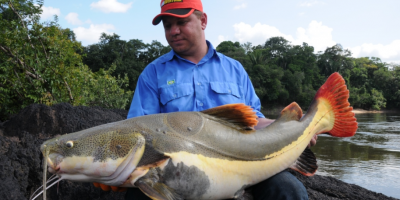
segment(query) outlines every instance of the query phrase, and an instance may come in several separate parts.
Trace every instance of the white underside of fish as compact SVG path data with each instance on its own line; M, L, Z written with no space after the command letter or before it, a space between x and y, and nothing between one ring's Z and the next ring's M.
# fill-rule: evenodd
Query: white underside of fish
M243 161L227 160L215 158L211 158L198 154L192 154L185 152L181 152L166 154L171 157L173 164L176 165L181 162L188 166L195 166L204 172L209 177L210 183L210 187L204 195L200 197L196 197L196 199L220 199L233 198L235 194L245 186L251 186L282 171L292 165L302 152L303 152L304 148L296 147L291 150L282 154L281 156L277 156L263 161Z

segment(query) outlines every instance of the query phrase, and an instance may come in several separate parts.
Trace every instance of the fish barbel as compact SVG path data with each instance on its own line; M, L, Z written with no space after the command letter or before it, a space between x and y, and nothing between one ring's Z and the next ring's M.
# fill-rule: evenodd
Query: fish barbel
M337 137L349 137L354 135L357 129L356 119L348 101L349 93L343 79L338 73L333 73L317 92L307 112L304 116L301 109L295 102L286 107L272 124L261 130L252 129L257 123L257 117L252 108L243 104L230 104L198 112L181 112L157 114L138 117L103 125L53 138L43 143L41 149L50 172L56 175L60 180L64 179L73 181L94 182L119 188L124 187L137 187L154 200L193 199L216 199L239 198L243 195L245 189L266 179L286 169L291 168L307 176L313 175L317 170L316 158L307 146L314 135L324 133ZM42 189L46 189L45 179Z

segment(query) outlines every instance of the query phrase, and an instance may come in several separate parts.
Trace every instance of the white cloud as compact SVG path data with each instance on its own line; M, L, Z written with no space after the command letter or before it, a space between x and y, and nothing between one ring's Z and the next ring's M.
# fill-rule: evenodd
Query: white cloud
M378 57L385 61L386 62L400 62L400 40L394 40L389 44L385 45L381 44L377 44L365 43L360 46L352 47L348 49L353 53L352 57Z
M283 37L289 41L296 45L300 45L304 42L308 43L310 46L314 46L315 51L322 51L331 46L335 45L337 43L332 39L332 35L331 33L333 29L326 26L322 25L322 22L312 21L307 28L299 27L296 32L296 38L290 35L282 33L278 28L264 24L258 23L253 26L246 24L242 22L238 24L234 24L235 36L237 40L241 43L247 42L251 42L254 46L265 43L267 39L278 36Z
M109 32L112 30L116 30L115 29L114 25L110 24L101 24L97 25L91 24L89 28L80 27L76 28L73 29L74 32L78 41L82 41L84 45L87 44L92 44L98 42L101 35L101 33L111 34L113 32Z
M237 5L232 9L236 10L243 9L247 7L247 3L243 3L239 5Z
M318 22L313 20L309 25L307 29L305 29L301 27L298 28L296 34L296 38L293 42L293 44L301 45L304 41L305 42L314 47L315 51L323 51L328 47L334 46L337 43L333 40L332 35L332 31L333 29L326 26L322 25L322 22Z
M60 9L51 7L48 7L42 6L42 9L43 11L41 15L41 19L44 20L48 19L52 19L54 15L60 16L61 12L60 13Z
M235 36L238 40L240 43L249 42L250 42L255 46L259 44L264 44L268 38L279 36L286 38L288 40L293 41L293 37L289 35L286 35L282 33L275 27L270 26L265 24L258 23L254 25L254 27L248 24L242 22L238 24L234 24Z
M68 21L67 22L73 25L82 25L83 23L80 19L79 21L78 14L76 13L70 13L64 18Z
M220 43L227 40L227 38L225 36L221 35L219 35L218 38L218 43Z
M319 4L325 4L322 2L318 1L314 0L316 1L307 1L300 4L300 6L305 7L309 7Z
M112 12L117 13L124 13L129 9L131 8L132 2L125 4L121 3L116 0L100 0L100 1L92 3L90 6L91 6L91 8L97 9L103 12L108 13Z

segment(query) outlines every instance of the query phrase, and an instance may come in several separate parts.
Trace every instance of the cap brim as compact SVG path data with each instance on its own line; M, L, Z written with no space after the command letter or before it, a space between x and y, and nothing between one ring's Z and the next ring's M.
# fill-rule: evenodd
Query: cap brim
M174 9L168 10L156 16L152 21L153 25L156 25L160 23L162 19L163 16L170 16L180 18L185 18L189 16L193 13L195 9L187 8L189 9Z

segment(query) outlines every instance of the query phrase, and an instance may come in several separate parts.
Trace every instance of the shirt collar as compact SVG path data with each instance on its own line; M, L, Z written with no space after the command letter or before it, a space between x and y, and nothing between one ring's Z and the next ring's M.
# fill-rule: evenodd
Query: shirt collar
M207 61L212 57L215 55L217 55L217 53L215 49L211 43L207 40L206 41L208 47L208 51L207 53L201 60L198 64L201 64ZM164 58L165 59L161 62L164 63L173 59L174 57L187 60L181 57L172 50L169 53L165 54Z

